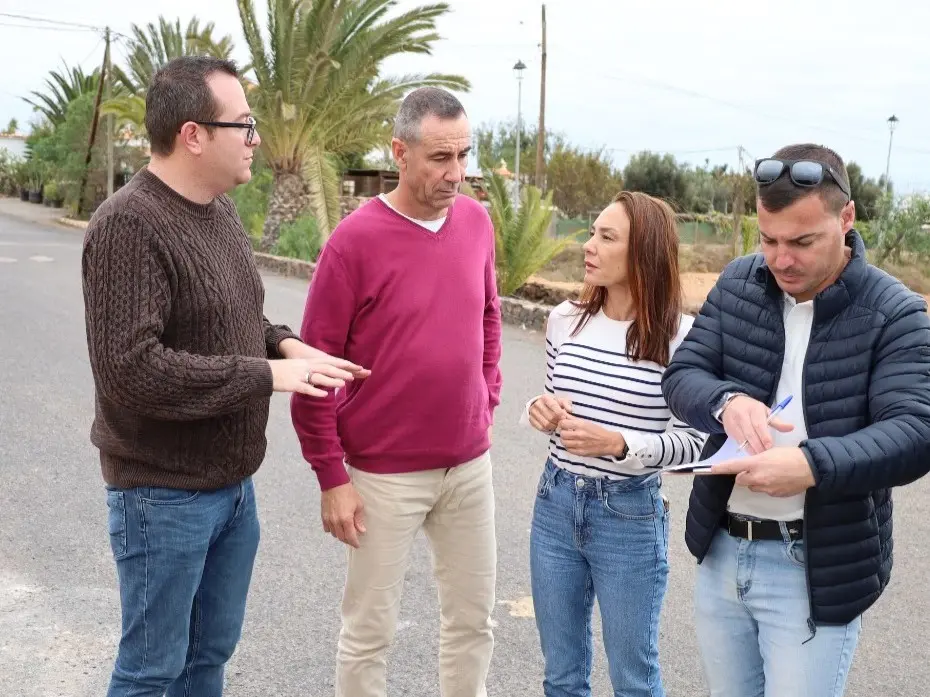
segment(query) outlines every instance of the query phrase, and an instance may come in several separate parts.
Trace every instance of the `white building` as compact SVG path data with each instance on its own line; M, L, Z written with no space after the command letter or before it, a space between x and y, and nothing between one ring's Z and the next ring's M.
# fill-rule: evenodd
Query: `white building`
M6 150L9 154L20 158L25 157L26 145L26 135L18 134L0 135L0 150Z

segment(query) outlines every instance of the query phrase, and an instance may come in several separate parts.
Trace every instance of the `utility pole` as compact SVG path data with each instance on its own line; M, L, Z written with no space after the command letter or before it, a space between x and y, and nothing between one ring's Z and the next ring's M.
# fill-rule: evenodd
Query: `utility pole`
M114 182L114 121L112 113L107 115L107 197L113 195ZM105 27L105 36L106 48L105 52L106 60L106 78L107 100L109 101L112 97L112 72L111 53L109 49L111 40L110 27Z
M889 126L889 143L886 163L886 167L884 187L884 194L887 196L889 188L890 162L893 134L893 133L899 120L895 115L893 115L887 119Z
M519 210L520 204L520 170L521 148L522 122L521 103L522 105L522 89L523 71L526 67L522 60L518 60L513 69L518 83L518 102L516 130L516 144L514 190L514 208Z
M742 228L741 223L744 205L743 176L744 167L743 158L743 150L742 146L738 146L738 162L736 174L734 181L734 187L733 230L734 237L733 242L733 253L734 257L742 257L743 251Z
M542 32L541 55L541 76L539 117L537 137L537 147L535 171L535 186L542 191L544 183L544 150L546 137L545 124L546 78L547 55L546 34L546 13L545 4L542 4Z
M97 129L99 120L99 112L104 83L107 78L107 69L110 58L109 28L107 28L105 35L106 43L102 67L95 99L94 111L82 175L78 196L77 210L78 218L82 214L84 206L84 198L87 181L89 167L92 155L92 149L95 142Z

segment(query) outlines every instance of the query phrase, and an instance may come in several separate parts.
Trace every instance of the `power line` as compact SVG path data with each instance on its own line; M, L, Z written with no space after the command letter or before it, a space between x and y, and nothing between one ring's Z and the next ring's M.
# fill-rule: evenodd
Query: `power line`
M663 90L697 99L713 102L729 108L765 118L777 120L860 140L874 144L879 144L883 142L872 136L868 136L817 124L803 123L796 119L778 114L767 110L754 108L749 106L711 95L650 78L644 77L624 71L627 75L623 77L601 73L589 72L590 75L607 80L637 84L647 87ZM900 146L900 150L909 150L920 153L930 154L930 150L905 146ZM575 57L581 60L581 56L575 52ZM577 74L572 73L572 78L577 78ZM568 73L564 70L559 72Z
M49 19L41 17L25 15L0 12L0 16L36 22L75 27L81 28L87 30L103 31L103 28L90 25L67 21Z
M53 30L54 31L75 31L98 32L102 35L106 32L107 28L103 27L60 20L56 20L40 17L27 15L7 13L0 12L0 17L5 17L33 22L38 24L14 24L0 23L0 25L21 28ZM111 35L126 39L131 38L126 35L110 29Z
M19 24L4 22L0 22L0 26L16 28L35 29L50 31L70 32L79 33L96 33L97 29L64 27L52 26L41 26L26 24Z

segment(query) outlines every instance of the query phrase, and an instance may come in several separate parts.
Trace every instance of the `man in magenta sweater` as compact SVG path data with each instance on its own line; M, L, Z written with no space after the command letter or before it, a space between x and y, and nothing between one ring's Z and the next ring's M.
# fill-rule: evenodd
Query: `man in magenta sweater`
M400 174L396 190L372 200L341 222L322 251L308 294L301 335L308 344L371 368L371 376L323 400L294 397L291 414L305 457L316 473L322 490L323 529L348 545L347 573L337 658L336 697L385 697L385 656L394 634L409 555L416 533L423 528L432 548L441 609L440 680L442 697L483 697L493 645L491 615L495 601L496 549L489 427L500 396L500 305L496 287L494 230L484 206L459 192L470 148L471 130L462 105L453 95L436 88L421 88L405 98L396 119L392 149Z

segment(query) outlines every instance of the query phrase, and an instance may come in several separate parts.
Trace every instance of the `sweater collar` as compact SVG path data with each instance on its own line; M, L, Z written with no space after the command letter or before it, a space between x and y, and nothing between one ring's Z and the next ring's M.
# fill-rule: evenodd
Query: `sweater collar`
M820 321L834 316L850 305L854 297L858 294L867 270L866 252L864 242L861 236L854 228L845 235L845 245L851 249L850 260L837 280L814 297L815 321ZM769 294L780 296L783 292L764 260L755 270L755 280L766 287Z
M136 175L143 186L164 201L194 218L207 219L213 217L217 210L217 199L205 204L199 204L183 196L168 185L145 166Z

